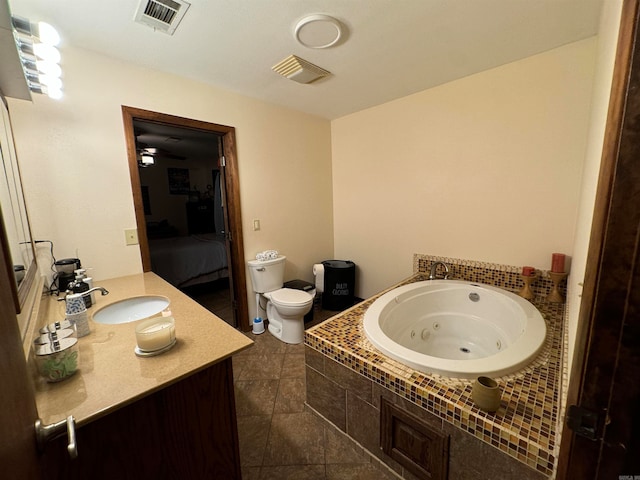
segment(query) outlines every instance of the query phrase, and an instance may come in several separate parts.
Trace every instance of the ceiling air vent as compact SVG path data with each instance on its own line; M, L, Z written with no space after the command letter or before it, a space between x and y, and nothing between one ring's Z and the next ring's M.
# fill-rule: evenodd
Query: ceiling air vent
M332 74L328 71L323 69L303 59L294 55L290 55L277 64L272 67L272 70L289 79L305 85Z
M181 0L141 0L135 15L135 21L151 27L155 30L163 32L172 35L191 4Z

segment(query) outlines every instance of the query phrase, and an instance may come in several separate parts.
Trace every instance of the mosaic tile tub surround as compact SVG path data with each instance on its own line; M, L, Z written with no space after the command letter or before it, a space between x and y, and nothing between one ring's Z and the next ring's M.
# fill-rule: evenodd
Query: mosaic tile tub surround
M564 361L563 357L565 304L547 302L546 297L554 286L544 271L537 271L538 277L531 287L536 297L531 301L542 313L547 324L547 334L544 346L531 365L515 373L497 379L502 391L502 403L497 413L488 413L481 410L471 400L472 380L447 378L418 372L380 353L368 340L364 332L362 319L369 305L383 293L404 284L426 280L432 263L441 260L449 266L449 278L488 284L516 292L522 287L521 269L516 267L416 254L414 258L414 275L402 282L307 331L305 338L306 345L395 393L545 475L549 476L553 474L557 452L557 434L559 430L561 387ZM566 295L566 283L562 283L560 292Z

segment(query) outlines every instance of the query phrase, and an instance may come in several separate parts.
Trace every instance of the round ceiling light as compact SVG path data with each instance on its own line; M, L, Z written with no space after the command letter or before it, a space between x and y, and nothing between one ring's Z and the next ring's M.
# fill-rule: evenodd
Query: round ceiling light
M342 26L338 20L330 16L322 14L314 14L305 17L298 22L295 28L295 35L297 40L303 45L309 48L320 49L331 47L337 43L342 37Z

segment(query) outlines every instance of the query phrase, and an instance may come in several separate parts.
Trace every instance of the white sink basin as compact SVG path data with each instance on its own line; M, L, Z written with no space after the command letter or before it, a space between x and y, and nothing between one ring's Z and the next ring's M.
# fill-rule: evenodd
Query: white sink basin
M92 317L95 322L105 324L117 324L126 323L139 320L150 317L159 313L169 306L170 302L167 297L156 295L146 295L133 297L121 300L105 306L95 311Z

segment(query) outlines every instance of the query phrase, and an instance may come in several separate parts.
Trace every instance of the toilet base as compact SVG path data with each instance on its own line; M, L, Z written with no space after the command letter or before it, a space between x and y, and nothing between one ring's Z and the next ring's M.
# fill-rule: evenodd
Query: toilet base
M299 344L304 342L304 322L302 318L296 320L286 319L279 320L281 319L270 318L267 330L275 337L284 342L290 344Z

